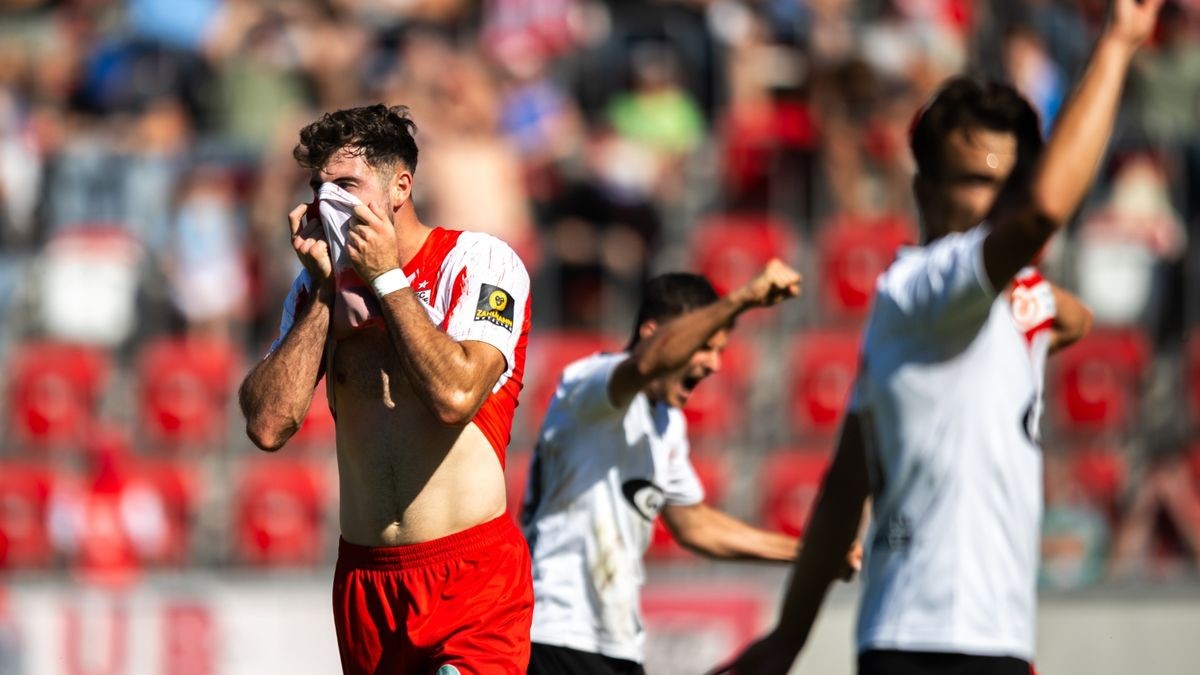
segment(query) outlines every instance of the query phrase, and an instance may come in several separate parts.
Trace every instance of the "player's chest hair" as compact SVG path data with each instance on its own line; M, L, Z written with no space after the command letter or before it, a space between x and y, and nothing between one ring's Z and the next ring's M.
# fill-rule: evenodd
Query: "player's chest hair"
M381 328L367 327L356 331L346 338L332 342L330 347L331 357L328 364L334 391L342 398L366 399L380 401L392 408L397 402L413 398L413 393L400 364L400 359L387 332Z

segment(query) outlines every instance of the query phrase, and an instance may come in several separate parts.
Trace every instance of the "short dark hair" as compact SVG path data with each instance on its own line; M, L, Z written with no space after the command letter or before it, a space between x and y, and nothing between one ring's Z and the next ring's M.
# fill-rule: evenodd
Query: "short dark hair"
M985 129L1013 133L1017 142L1017 160L1011 177L1022 178L1028 176L1041 153L1043 144L1038 114L1026 100L1011 86L995 81L982 82L968 77L955 77L946 82L915 120L910 138L910 145L919 174L936 179L942 175L944 158L943 150L946 137L955 130Z
M299 135L300 141L293 151L293 156L301 167L318 170L325 166L336 152L343 148L350 148L355 154L361 154L372 168L393 168L400 162L410 171L416 172L418 151L414 136L417 127L411 118L407 107L376 104L327 113L301 130Z
M644 322L652 320L660 323L717 301L719 297L709 280L702 275L680 272L673 272L657 276L646 282L643 289L641 302L628 347L632 348L640 340L639 329Z

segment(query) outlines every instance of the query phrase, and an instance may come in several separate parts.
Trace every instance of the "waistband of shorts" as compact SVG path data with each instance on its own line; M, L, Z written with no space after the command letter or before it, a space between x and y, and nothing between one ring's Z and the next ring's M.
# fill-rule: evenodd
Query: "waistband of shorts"
M393 571L437 564L459 559L468 554L491 547L506 540L521 536L509 514L506 513L496 518L463 531L425 542L391 547L371 547L354 544L343 539L339 540L338 567L347 566L359 569Z

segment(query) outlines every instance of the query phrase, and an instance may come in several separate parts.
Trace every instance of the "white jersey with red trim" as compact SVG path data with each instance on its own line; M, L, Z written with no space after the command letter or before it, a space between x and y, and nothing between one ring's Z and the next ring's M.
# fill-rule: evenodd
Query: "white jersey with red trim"
M861 367L850 406L862 419L873 498L873 516L867 543L857 641L859 652L876 649L947 652L1032 659L1034 649L1035 591L1042 498L1042 458L1037 428L1049 331L1054 316L1053 293L1035 271L1025 269L1015 280L1011 296L993 291L983 265L982 245L990 228L982 225L964 233L951 234L928 245L903 249L894 263L878 278L871 316L864 332Z
M484 234L434 228L420 250L403 268L413 291L422 302L432 322L455 341L484 341L499 350L506 360L507 367L473 420L493 446L503 465L524 372L525 354L530 324L530 285L528 273L517 254L500 239ZM381 308L376 298L367 295L365 321L334 308L331 333L335 341L367 326L382 324ZM303 304L312 290L311 277L303 270L295 280L283 308L279 336L271 346L272 351L281 344L294 322L296 309ZM340 291L334 305L342 303Z

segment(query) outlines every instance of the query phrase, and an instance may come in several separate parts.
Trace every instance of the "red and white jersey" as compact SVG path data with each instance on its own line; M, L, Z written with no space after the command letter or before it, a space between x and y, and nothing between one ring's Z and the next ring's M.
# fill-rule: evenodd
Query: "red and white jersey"
M526 348L530 326L530 283L528 273L517 254L500 239L484 234L434 228L420 250L403 268L412 289L423 304L431 321L455 341L483 341L497 348L506 359L507 367L472 421L492 444L503 466L519 393L522 388ZM279 336L270 349L278 348L293 324L297 308L305 302L312 287L311 277L303 270L295 281L284 305ZM339 291L333 314L332 337L338 339L366 326L382 324L382 311L377 299L367 295L368 319L352 326L345 312L339 312L336 305L345 303Z

